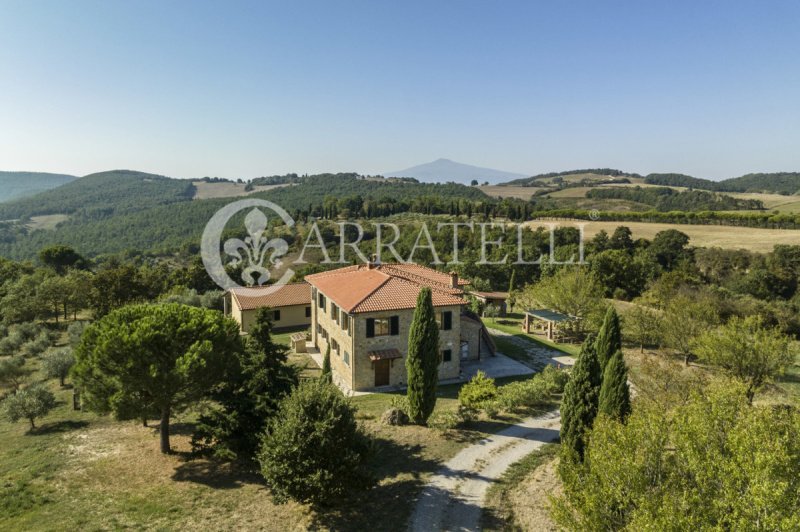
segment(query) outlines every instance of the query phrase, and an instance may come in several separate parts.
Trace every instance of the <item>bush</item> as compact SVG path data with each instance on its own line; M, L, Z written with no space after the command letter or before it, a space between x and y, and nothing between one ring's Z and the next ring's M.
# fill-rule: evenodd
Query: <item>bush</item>
M429 417L428 422L429 427L437 430L444 431L455 429L460 424L464 421L459 412L450 410L445 411L436 411Z
M20 351L23 356L30 357L37 356L47 350L51 345L51 337L47 330L41 330L35 338L27 342L21 346Z
M459 404L464 407L477 410L483 409L486 403L490 402L497 397L498 390L493 379L486 376L484 372L479 370L473 378L467 383L463 385L459 391L458 398Z
M563 369L559 369L551 365L547 365L544 370L536 376L547 383L548 389L551 394L562 394L569 379L569 373Z
M52 393L43 386L39 384L35 384L18 391L14 394L9 396L3 401L2 405L7 417L11 422L15 422L21 419L27 419L30 423L30 428L35 429L35 419L44 416L54 407L56 402L55 397Z
M356 423L354 408L336 387L319 379L302 382L281 404L278 413L271 421L263 438L259 459L262 474L270 486L275 502L284 502L289 499L317 504L342 496L351 488L366 486L367 482L364 466L370 446L368 438Z
M508 384L500 388L497 401L499 406L502 410L511 411L530 408L545 404L551 399L550 387L548 383L538 375L533 378Z

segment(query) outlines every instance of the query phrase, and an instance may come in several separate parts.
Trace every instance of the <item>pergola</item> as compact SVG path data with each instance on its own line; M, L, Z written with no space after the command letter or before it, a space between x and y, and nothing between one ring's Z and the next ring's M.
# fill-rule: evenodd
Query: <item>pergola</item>
M523 328L526 333L537 332L544 334L548 340L554 340L556 336L560 335L560 330L563 325L580 319L578 317L562 313L549 309L530 309L525 312L525 317L523 323Z

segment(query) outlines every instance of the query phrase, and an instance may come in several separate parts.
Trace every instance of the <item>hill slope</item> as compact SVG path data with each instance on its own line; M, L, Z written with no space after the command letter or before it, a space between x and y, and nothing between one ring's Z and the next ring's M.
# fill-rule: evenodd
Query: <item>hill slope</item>
M89 256L131 250L169 252L187 245L198 246L203 228L217 210L232 202L236 198L199 199L191 200L190 182L126 171L97 174L80 179L61 188L61 202L49 192L38 195L29 202L15 202L7 205L14 207L16 216L0 207L0 219L19 218L38 214L71 213L70 217L51 230L28 230L20 224L0 224L0 256L17 259L33 258L41 248L54 244L70 245L80 253ZM272 200L296 217L301 212L313 211L313 216L322 216L324 208L336 204L339 213L363 205L363 210L378 215L408 211L425 212L425 205L437 201L493 201L477 188L454 184L436 184L384 179L363 179L354 174L324 174L305 177L297 184L255 193L250 196ZM78 189L67 188L81 185Z
M59 214L76 215L84 218L97 219L117 214L137 211L159 205L191 200L194 194L194 187L191 182L145 173L127 170L115 170L85 176L69 182L59 187L28 197L0 204L0 220L11 220L40 215Z
M36 172L12 172L2 171L0 174L0 203L12 200L31 196L44 191L61 186L77 178L71 175Z
M528 186L532 187L543 186L548 186L560 181L612 181L621 180L627 178L642 178L639 174L625 172L620 170L608 168L596 168L594 169L582 169L540 174L528 177L522 177L504 183L500 183L501 186Z
M385 173L385 177L412 177L424 182L454 182L468 185L474 179L482 183L486 181L492 183L524 177L525 175L493 169L474 166L456 162L448 159L439 159L432 162L397 171Z

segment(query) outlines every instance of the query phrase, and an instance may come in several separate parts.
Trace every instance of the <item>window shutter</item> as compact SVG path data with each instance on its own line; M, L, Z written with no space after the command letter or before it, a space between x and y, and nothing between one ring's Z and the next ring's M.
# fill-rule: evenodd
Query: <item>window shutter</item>
M281 315L280 310L275 310L274 313L274 321L280 321L281 317Z
M374 336L375 323L374 318L367 318L366 323L366 337L369 338L375 337Z
M393 335L399 335L399 316L392 316L390 320L390 334Z
M443 312L443 329L446 330L451 330L452 328L452 312L450 311L445 311L447 312Z

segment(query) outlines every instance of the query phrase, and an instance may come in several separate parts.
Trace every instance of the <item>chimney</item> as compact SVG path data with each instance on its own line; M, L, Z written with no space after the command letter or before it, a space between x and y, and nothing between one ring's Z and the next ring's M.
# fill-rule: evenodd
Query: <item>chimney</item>
M449 271L451 288L458 288L458 273L454 271Z
M379 258L378 260L377 254L372 254L368 263L368 269L375 269L380 263Z

